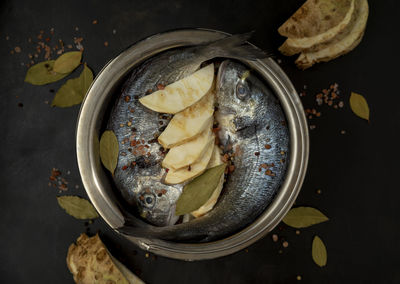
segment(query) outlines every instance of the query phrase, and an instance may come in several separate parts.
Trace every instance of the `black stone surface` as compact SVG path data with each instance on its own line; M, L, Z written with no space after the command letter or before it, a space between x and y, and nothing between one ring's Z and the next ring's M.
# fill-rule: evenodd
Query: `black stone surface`
M22 82L27 68L20 63L29 63L28 54L34 52L36 46L28 42L29 37L35 40L41 29L48 35L51 27L55 29L51 42L61 39L69 44L75 36L82 36L85 49L84 59L96 73L111 59L134 42L155 33L183 27L204 27L235 33L256 30L252 42L261 48L273 50L282 61L282 66L299 91L307 84L307 96L302 98L306 109L315 106L314 95L334 82L339 84L345 107L340 110L321 106L322 116L311 123L317 127L310 132L311 146L309 169L304 185L296 204L316 207L328 215L331 221L301 231L297 236L295 230L282 225L274 231L282 238L275 244L269 235L244 251L220 259L190 263L151 256L146 258L145 253L115 234L99 219L88 227L91 234L99 231L102 238L116 256L148 283L296 283L296 275L301 275L303 283L400 283L399 260L400 238L398 201L400 194L397 178L399 153L398 134L400 126L398 79L399 54L398 21L399 2L394 0L370 1L370 16L365 36L360 45L351 53L330 63L318 65L306 71L299 71L293 64L294 58L284 58L275 51L283 41L276 31L279 25L301 5L301 0L222 1L24 1L1 1L0 8L0 83L1 97L0 104L1 162L0 185L0 275L1 283L73 283L72 277L66 266L65 259L68 246L87 228L83 221L75 220L60 209L56 201L58 190L47 185L52 167L59 168L69 183L67 194L87 196L81 184L75 156L75 127L79 106L64 109L52 108L45 101L51 101L54 93L66 79L48 86L33 86ZM356 117L349 108L348 100L351 90L363 94L367 99L371 109L371 123L366 122ZM316 233L322 238L328 249L328 265L321 269L313 263L311 256L311 240ZM17 45L23 50L19 53L9 54ZM289 248L282 248L281 244L284 239L289 242ZM79 76L77 70L71 77Z

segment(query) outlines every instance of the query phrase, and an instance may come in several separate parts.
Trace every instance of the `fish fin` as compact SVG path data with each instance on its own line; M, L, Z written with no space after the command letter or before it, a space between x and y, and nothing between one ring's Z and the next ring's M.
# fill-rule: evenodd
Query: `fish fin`
M265 58L270 56L269 54L254 46L248 43L247 40L253 35L253 31L247 33L232 35L208 44L205 46L203 46L201 52L208 57L212 58L221 57L225 57L239 59L255 60Z

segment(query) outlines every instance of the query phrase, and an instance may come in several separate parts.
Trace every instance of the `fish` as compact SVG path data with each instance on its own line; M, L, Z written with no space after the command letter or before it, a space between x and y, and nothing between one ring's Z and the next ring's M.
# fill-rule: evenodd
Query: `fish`
M170 207L164 214L169 216L171 222L163 227L147 223L121 208L121 212L125 219L124 225L115 229L121 233L139 237L156 238L166 240L185 242L207 242L220 239L239 231L253 222L267 207L272 201L284 180L288 163L290 140L289 132L284 112L278 100L269 86L258 76L256 72L240 62L228 58L219 65L216 83L216 104L215 119L218 124L218 136L223 153L234 153L234 171L226 175L222 193L213 210L200 217L185 223L174 224L174 204L182 191L182 185L171 186L167 191L165 198L169 199ZM156 121L150 129L148 118L141 122L146 124L147 133L151 133L158 128ZM147 176L156 185L162 178L162 168L160 174L153 177ZM153 209L160 210L161 206L156 204ZM115 176L121 178L117 169ZM131 176L130 180L140 178ZM155 216L155 212L150 213Z
M113 106L106 128L114 132L119 143L120 150L117 167L113 177L114 182L124 200L133 208L136 214L150 223L157 226L164 226L174 224L178 218L174 213L175 204L182 191L183 185L168 185L162 182L166 170L160 166L166 152L157 142L157 138L165 128L171 118L171 115L157 113L146 108L139 102L140 98L162 86L166 86L195 72L205 62L216 57L227 57L242 58L252 60L267 56L264 52L245 42L252 34L247 33L227 37L207 44L195 46L179 48L163 52L146 60L133 70L129 78L122 87L121 93Z

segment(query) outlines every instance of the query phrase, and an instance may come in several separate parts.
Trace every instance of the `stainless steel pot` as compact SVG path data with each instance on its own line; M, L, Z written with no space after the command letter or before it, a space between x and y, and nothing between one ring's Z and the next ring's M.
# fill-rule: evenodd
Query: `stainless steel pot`
M100 127L107 107L115 89L132 68L144 60L160 52L177 47L200 44L222 38L228 34L219 31L200 29L185 29L158 34L138 42L123 52L105 66L97 76L90 88L81 107L78 122L76 144L78 161L80 172L84 186L90 199L103 219L113 228L120 227L123 223L123 217L116 205L112 185L103 168L100 164L98 142ZM215 258L234 253L252 244L267 234L280 222L292 205L300 190L305 174L308 162L309 142L307 123L302 105L296 91L288 78L279 66L270 58L253 62L245 62L257 71L269 84L280 101L286 115L290 132L291 154L290 161L285 180L275 198L262 215L257 218L253 223L239 232L225 239L206 243L183 243L171 242L155 239L136 238L131 236L124 236L143 249L153 253L172 258L186 260L198 260Z

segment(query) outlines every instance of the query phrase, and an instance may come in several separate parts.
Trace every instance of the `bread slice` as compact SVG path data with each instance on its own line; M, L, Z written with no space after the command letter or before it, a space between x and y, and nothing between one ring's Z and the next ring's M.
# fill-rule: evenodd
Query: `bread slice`
M355 20L354 24L351 29L350 32L343 37L338 37L334 39L331 43L322 49L314 52L302 52L295 62L297 66L301 69L305 69L310 67L316 63L329 61L349 52L353 49L359 44L363 37L367 22L368 19L369 9L367 0L355 0L359 2L356 3Z
M333 39L338 35L344 32L349 26L353 17L355 9L355 0L351 0L349 8L345 16L342 21L335 26L325 31L321 31L320 33L310 37L296 38L288 38L278 50L283 54L289 56L302 52L309 52L316 51L321 49L321 44L329 42ZM322 21L329 21L330 16L326 15L326 19L322 19ZM340 0L336 2L340 5ZM320 25L325 27L328 25Z
M71 244L68 250L67 259L67 265L76 283L83 284L90 284L94 283L105 284L109 283L132 284L143 284L145 283L141 280L128 269L113 257L109 252L98 236L89 237L85 234L81 234L81 236L77 239L76 244Z
M308 0L283 24L279 27L278 32L283 36L290 38L294 38L298 39L303 38L308 38L320 35L325 33L337 26L346 19L352 7L353 0Z

